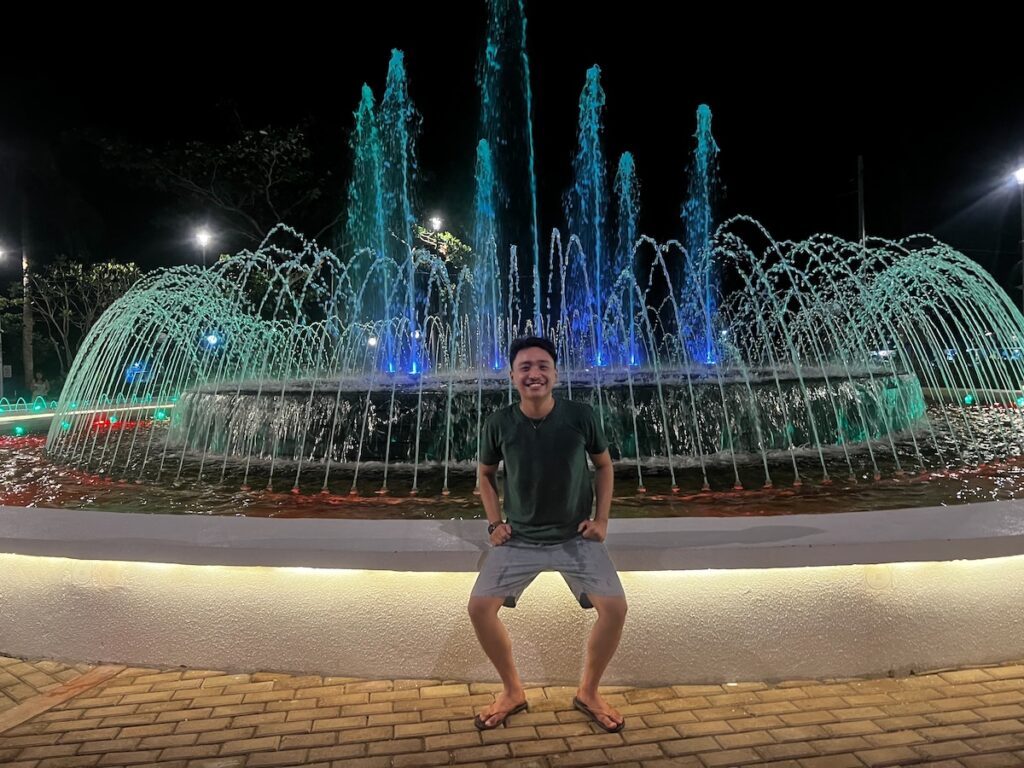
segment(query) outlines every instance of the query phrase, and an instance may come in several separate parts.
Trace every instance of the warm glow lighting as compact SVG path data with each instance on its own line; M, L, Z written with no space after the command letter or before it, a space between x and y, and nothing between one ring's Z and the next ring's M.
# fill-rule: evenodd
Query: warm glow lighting
M100 653L108 660L218 668L213 662L227 657L240 669L288 668L368 677L421 676L481 680L492 674L465 617L465 601L476 575L470 571L408 571L400 555L380 557L379 570L301 566L203 565L0 554L0 597L10 618L1 634L6 648L28 656L86 658ZM974 664L987 653L1008 660L1019 646L1005 619L1024 579L1024 554L984 559L795 567L644 571L622 571L622 580L630 600L631 620L612 669L631 680L680 682L720 680L726 684L788 675L826 677L838 674L886 674L885 666ZM525 672L560 681L579 673L579 655L594 615L579 613L558 574L544 573L507 618ZM849 627L876 620L886 629L873 641L850 637ZM703 642L710 637L748 652L709 653ZM180 550L207 558L232 557L205 547ZM112 633L98 630L119 619L122 632ZM139 657L138 632L146 633L145 657ZM196 627L218 626L196 641ZM434 560L444 568L445 551ZM348 617L339 631L337 615Z

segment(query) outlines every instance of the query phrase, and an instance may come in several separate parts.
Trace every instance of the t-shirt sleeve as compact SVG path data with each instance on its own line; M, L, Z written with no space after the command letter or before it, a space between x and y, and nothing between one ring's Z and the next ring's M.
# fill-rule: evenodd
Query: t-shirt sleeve
M497 465L503 458L500 439L500 432L497 414L493 414L485 421L480 438L479 463L487 465Z
M588 408L588 416L586 432L586 450L589 454L594 455L602 453L609 447L599 416L593 408Z

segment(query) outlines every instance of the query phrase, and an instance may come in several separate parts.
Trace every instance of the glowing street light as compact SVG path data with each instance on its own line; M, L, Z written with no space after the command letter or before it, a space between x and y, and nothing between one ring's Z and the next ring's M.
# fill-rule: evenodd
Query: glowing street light
M438 216L434 216L429 219L429 224L432 231L438 232L442 229L443 223L442 219Z
M207 249L213 238L212 234L204 227L196 231L195 236L195 240L202 252L202 262L204 269L206 266Z

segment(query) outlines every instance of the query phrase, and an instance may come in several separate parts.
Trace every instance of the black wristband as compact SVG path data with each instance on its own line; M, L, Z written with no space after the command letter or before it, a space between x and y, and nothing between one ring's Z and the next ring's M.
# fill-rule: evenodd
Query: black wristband
M488 535L493 534L497 527L504 523L500 521L496 523L489 523L487 529Z

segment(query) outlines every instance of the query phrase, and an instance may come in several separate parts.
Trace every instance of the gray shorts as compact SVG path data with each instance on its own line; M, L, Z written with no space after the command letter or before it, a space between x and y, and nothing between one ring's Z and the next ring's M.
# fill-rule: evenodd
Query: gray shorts
M555 544L541 544L512 539L500 546L493 547L487 555L472 591L472 597L504 597L504 607L515 607L520 596L529 584L543 571L559 571L582 608L593 608L587 595L624 597L624 592L616 570L603 543L578 536L568 541Z

